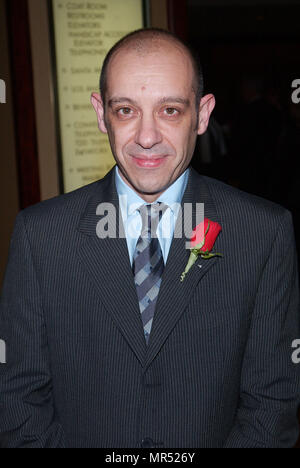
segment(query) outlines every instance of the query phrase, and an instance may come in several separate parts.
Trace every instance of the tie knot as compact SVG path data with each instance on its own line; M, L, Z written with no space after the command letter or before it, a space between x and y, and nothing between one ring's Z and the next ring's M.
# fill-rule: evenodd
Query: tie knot
M141 236L151 238L157 237L156 234L157 228L163 214L168 207L164 204L162 202L158 202L158 203L142 205L138 210L141 216L142 220L142 229Z

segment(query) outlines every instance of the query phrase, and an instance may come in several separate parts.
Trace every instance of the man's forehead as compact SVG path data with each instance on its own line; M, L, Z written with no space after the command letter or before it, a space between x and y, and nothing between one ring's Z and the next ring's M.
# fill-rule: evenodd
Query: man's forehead
M186 74L185 79L182 75L179 79L175 74L165 73L160 69L156 75L149 74L129 73L118 73L111 75L112 79L109 79L107 85L107 103L111 108L113 105L129 103L135 105L142 105L150 102L156 105L162 105L166 103L181 104L188 108L192 99L193 87L192 79L190 74Z
M189 107L187 100L192 101L191 93L195 92L195 72L191 56L179 42L159 39L159 40L148 43L142 54L140 45L137 50L134 43L127 44L113 54L109 63L107 71L106 94L106 104L110 100L110 105L118 99L125 97L139 100L151 97L152 103L165 98L166 101L170 101L177 102L185 100L184 105ZM176 97L176 99L168 99L171 97Z
M121 62L123 63L129 60L133 59L138 62L140 58L141 63L150 58L150 63L153 58L160 59L166 62L169 60L177 60L178 66L182 65L186 67L188 63L192 66L192 59L187 49L180 43L173 39L157 39L152 41L148 40L132 41L127 44L124 44L120 49L116 50L111 59L109 66L111 68Z
M117 92L118 96L124 96L122 88L127 96L128 89L135 93L140 91L157 93L161 98L165 96L172 96L188 92L191 88L194 75L192 65L188 63L188 57L174 48L167 53L163 50L156 50L150 51L145 55L141 55L131 50L120 51L116 56L112 58L107 75L107 88L111 97Z

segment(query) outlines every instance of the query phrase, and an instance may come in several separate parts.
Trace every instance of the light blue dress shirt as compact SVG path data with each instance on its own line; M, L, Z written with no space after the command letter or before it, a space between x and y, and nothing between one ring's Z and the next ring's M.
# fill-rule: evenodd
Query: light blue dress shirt
M117 165L115 171L115 180L124 227L127 242L130 261L132 266L133 261L133 257L137 242L141 234L142 226L142 219L138 209L142 205L148 204L145 200L140 197L132 188L127 185L121 177ZM182 198L187 186L189 175L189 169L187 169L168 189L159 196L155 203L161 202L169 206L164 213L158 226L157 230L157 234L161 247L165 264L166 264L174 233L177 218Z

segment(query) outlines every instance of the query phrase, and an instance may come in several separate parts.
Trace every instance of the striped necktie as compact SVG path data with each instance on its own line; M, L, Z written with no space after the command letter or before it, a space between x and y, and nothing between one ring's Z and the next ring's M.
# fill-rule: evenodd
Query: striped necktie
M139 303L146 342L148 345L157 300L162 279L162 275L164 270L164 262L160 243L156 233L157 228L163 213L168 207L161 203L142 205L139 209L142 219L142 228L141 235L137 243L133 258L133 272Z

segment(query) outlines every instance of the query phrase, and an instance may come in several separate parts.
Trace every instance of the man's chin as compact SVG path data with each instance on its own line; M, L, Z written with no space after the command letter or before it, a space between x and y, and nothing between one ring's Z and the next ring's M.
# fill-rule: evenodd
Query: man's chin
M155 198L157 195L157 197L162 193L168 188L169 184L168 182L159 184L156 183L155 185L151 184L143 183L142 180L140 184L136 180L134 184L132 184L135 191L142 197L151 197Z
M163 187L147 187L143 186L141 187L137 187L136 190L142 195L149 196L153 196L158 195L164 191L165 191L165 188Z
M147 171L147 174L143 177L140 176L140 174L136 174L136 172L129 173L128 170L127 175L125 180L127 184L129 183L130 185L141 197L146 196L153 197L158 196L167 189L170 184L170 180L165 180L162 178L158 181L158 173L149 175L153 171Z

